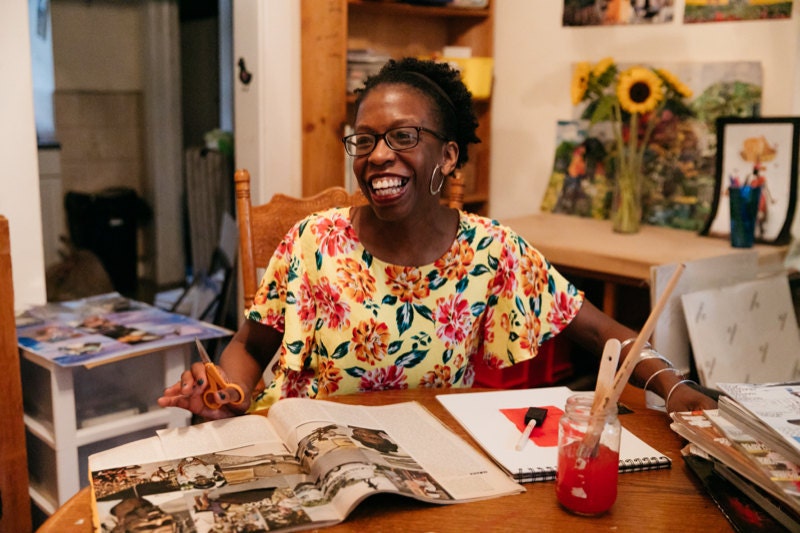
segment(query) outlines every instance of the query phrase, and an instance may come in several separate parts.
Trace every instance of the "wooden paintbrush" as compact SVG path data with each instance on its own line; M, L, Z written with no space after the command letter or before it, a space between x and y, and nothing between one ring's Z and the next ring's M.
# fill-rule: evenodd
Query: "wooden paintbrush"
M595 415L608 412L611 406L615 406L639 359L639 354L653 331L660 315L685 268L685 264L679 264L674 272L640 332L634 341L626 357L614 378L611 388L599 396L596 391L591 413L592 415L589 427L578 452L578 457L585 458L595 455L604 423L604 418Z

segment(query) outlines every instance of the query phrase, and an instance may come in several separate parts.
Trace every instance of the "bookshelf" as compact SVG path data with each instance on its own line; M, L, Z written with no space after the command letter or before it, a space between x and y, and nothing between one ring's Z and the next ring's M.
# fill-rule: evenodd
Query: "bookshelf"
M347 93L347 52L349 48L369 49L397 58L405 56L427 57L440 54L445 46L469 46L474 57L493 57L493 1L484 8L443 7L382 0L301 0L302 141L303 195L311 195L329 186L344 185L345 155L340 142L345 126L353 121L353 97ZM483 214L488 213L491 134L491 97L474 101L480 125L477 133L483 142L470 147L470 160L464 168L465 188L464 206L467 210Z

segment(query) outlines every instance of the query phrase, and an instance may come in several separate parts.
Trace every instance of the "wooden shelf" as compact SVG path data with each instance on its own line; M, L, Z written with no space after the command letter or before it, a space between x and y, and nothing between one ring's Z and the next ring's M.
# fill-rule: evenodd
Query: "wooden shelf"
M418 5L395 1L375 0L348 0L349 8L365 12L380 13L388 13L398 15L407 15L433 17L487 18L491 16L491 12L489 8L476 8L442 7L430 5Z

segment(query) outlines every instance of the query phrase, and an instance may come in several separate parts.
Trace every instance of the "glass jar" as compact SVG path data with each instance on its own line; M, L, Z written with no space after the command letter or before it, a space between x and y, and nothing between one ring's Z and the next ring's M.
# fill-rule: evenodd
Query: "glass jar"
M559 423L558 446L558 460L556 480L556 492L559 503L570 512L581 515L590 516L602 514L612 507L616 499L619 462L619 448L621 431L615 408L612 412L591 416L591 410L593 399L593 394L576 394L569 397L566 403L565 411ZM599 439L594 447L584 439L590 427L599 427Z

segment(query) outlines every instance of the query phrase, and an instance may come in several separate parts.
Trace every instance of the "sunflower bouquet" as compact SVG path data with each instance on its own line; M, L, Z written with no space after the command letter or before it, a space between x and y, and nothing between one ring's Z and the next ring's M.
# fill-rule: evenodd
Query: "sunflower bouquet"
M571 86L571 98L574 105L586 104L581 116L593 124L606 121L610 124L615 144L611 151L616 180L611 212L612 223L615 231L629 233L638 231L642 216L641 195L643 158L655 126L665 116L688 116L692 113L682 99L691 97L692 91L667 69L637 65L621 70L612 58L605 58L593 65L588 62L579 62L574 71Z

